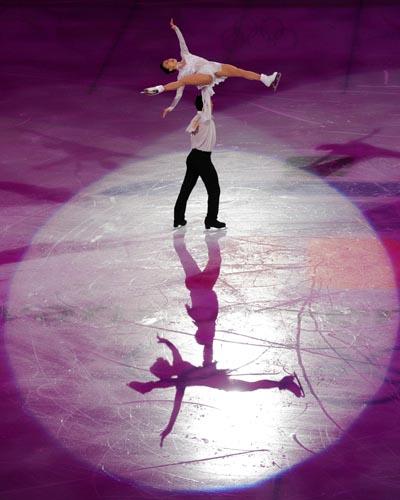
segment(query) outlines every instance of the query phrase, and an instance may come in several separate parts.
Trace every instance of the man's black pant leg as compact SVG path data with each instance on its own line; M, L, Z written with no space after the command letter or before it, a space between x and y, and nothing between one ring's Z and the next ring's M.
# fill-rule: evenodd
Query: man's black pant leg
M210 221L214 221L217 219L219 208L220 188L219 183L218 176L214 166L211 160L211 155L204 158L204 162L200 171L200 176L205 185L208 195L208 209L206 218Z
M183 220L185 216L186 207L188 199L196 183L199 176L197 167L196 163L196 157L192 150L187 158L186 162L187 168L186 172L174 209L174 220L179 222Z

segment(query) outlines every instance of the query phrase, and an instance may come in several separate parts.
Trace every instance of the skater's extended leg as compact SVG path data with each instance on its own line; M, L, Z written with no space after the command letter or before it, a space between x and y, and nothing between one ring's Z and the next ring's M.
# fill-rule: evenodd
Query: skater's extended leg
M217 77L238 77L250 80L261 80L261 74L252 71L248 71L229 64L221 64L221 71L218 71L216 74Z
M145 88L142 93L152 96L157 95L165 91L172 91L177 90L177 95L175 104L172 105L172 109L170 111L174 108L179 101L182 95L185 85L191 85L195 86L202 87L206 86L212 83L213 79L212 75L208 74L200 74L189 75L182 78L174 82L169 83L164 85L157 85L159 86Z
M296 383L295 378L298 380L296 375L291 375L283 377L279 383L279 389L282 390L287 390L293 393L296 397L300 397L304 396L304 394L302 388Z
M132 381L126 385L130 386L129 387L140 393L144 394L153 390L153 389L174 387L177 383L173 380L159 380L157 381L144 382L136 381Z
M201 86L209 85L212 81L212 76L207 74L193 74L195 75L190 75L178 80L174 82L169 83L163 86L165 91L171 91L176 90L181 87L186 85Z
M267 379L251 382L246 381L238 379L234 379L230 378L226 390L241 391L254 391L260 389L270 389L279 387L279 382Z
M264 379L252 382L232 378L228 375L224 377L211 377L203 382L196 381L198 382L192 385L206 385L209 387L213 387L221 390L232 391L253 391L261 389L266 389L279 388L279 390L287 390L293 393L297 397L302 397L302 392L299 386L294 382L294 376L289 376L285 377L279 381Z
M260 81L268 87L272 87L275 92L281 78L281 74L277 72L272 73L271 75L261 74L251 71L241 69L232 65L226 64L221 64L221 71L217 72L216 75L218 77L238 77L243 78L249 80L253 80Z

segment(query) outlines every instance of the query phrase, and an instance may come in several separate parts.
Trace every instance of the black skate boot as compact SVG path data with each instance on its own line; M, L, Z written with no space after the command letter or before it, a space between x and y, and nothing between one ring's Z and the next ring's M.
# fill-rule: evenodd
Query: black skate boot
M174 220L173 227L174 225L174 228L182 227L186 225L187 223L188 222L184 219L180 220Z
M226 224L217 220L211 220L205 219L204 224L205 222L205 228L207 229L214 228L218 229L225 228L226 226Z

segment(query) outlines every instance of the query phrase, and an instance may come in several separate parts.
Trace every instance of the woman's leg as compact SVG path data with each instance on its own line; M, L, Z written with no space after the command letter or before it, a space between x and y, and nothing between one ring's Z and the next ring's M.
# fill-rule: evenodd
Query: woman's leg
M221 71L218 71L216 74L217 77L238 77L250 80L261 80L261 75L255 72L244 70L235 66L227 64L221 64Z
M238 391L242 392L253 391L261 389L266 389L279 388L281 382L266 379L252 382L232 378L227 374L222 374L212 375L212 374L208 377L200 378L193 378L192 380L188 380L187 386L204 386L221 390L230 391Z
M261 389L265 389L278 388L280 382L266 379L253 382L245 381L244 380L229 378L229 384L226 390L239 391L253 391Z
M143 394L144 394L158 388L167 388L176 386L176 380L159 380L157 381L151 381L147 382L133 381L127 384L131 388Z
M176 90L181 87L186 85L201 86L209 85L212 81L212 76L207 74L193 74L195 75L190 75L178 80L174 82L169 83L164 86L165 91L171 91Z
M263 74L259 74L251 71L244 70L228 64L221 64L221 70L216 73L216 77L238 77L243 78L249 80L253 80L260 81L268 87L272 87L275 92L280 82L281 75L279 72L275 72L270 75Z

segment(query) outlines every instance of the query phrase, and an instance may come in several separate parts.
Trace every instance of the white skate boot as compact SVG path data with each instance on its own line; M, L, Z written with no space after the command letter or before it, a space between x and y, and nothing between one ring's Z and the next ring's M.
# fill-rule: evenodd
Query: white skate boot
M281 77L281 73L277 72L275 72L270 75L261 74L261 82L268 87L272 87L275 93L275 91L276 91L280 81Z
M165 90L163 85L158 85L158 86L146 88L142 91L140 92L147 95L156 95L161 93Z

